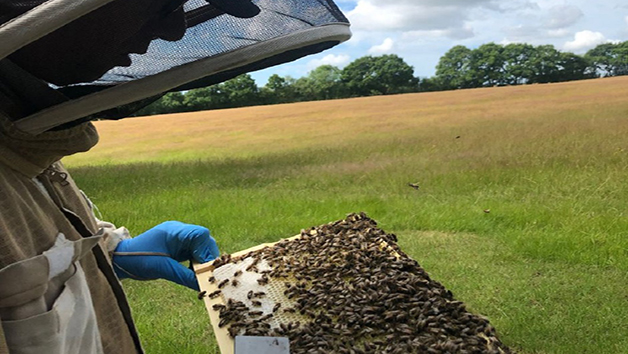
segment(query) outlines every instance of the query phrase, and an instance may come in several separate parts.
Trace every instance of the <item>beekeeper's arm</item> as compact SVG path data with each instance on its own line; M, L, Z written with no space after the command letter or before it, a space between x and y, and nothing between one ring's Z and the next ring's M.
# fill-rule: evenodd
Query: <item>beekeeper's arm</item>
M126 228L117 228L111 223L99 221L99 225L104 231L108 250L111 252L114 270L120 279L129 278L140 280L165 279L198 291L199 289L194 272L178 262L192 260L201 263L209 262L219 256L219 249L207 228L175 221L168 221L158 225L134 238L131 238Z

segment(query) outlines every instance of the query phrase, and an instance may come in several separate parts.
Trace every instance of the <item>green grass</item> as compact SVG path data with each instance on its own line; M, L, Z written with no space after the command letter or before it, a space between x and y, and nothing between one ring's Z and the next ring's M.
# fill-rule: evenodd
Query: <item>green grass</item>
M281 130L280 145L251 144L268 134L247 130L231 136L235 152L188 147L174 154L176 147L165 148L162 154L147 156L146 161L115 165L106 151L67 161L75 179L98 206L106 219L138 233L164 220L173 219L208 226L224 252L232 252L299 233L300 229L338 219L351 212L365 211L387 231L397 234L403 249L425 267L427 271L476 312L488 316L505 343L522 353L628 353L628 217L628 157L627 90L605 94L603 84L618 82L598 80L587 83L539 86L535 88L510 88L366 99L358 103L371 113L388 104L379 114L360 113L364 124L376 129L348 129L342 133L316 125L316 115L293 116L297 130L280 122L274 127ZM148 353L217 353L205 308L194 292L163 282L124 282L143 341ZM338 111L355 100L313 103L313 111L328 112L326 105L332 105L337 118L358 114L351 110ZM431 107L415 103L422 100L450 103ZM302 128L306 119L312 129L305 135ZM406 184L417 181L422 187L417 191ZM141 161L140 155L121 160ZM294 105L288 108L296 111L304 106ZM171 142L167 131L161 139ZM430 120L430 111L439 115Z

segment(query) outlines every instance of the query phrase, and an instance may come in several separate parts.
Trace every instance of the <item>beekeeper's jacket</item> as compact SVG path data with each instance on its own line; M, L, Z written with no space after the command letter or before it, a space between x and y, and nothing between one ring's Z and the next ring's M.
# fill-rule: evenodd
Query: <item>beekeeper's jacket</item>
M17 131L0 104L0 353L134 353L142 351L123 290L111 267L111 263L104 244L105 238L99 230L88 200L84 197L59 161L64 156L91 148L98 140L97 132L91 122L73 128L45 133L35 136Z

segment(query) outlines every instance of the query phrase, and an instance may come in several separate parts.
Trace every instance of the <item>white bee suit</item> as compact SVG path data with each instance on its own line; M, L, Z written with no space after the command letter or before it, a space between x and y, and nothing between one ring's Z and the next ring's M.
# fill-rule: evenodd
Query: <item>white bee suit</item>
M82 353L104 353L94 309L85 274L79 262L98 242L100 237L91 237L73 241L68 240L60 232L53 247L38 256L13 264L0 270L0 283L7 284L14 283L18 279L31 278L34 271L38 276L47 276L41 271L48 268L46 286L32 287L25 281L21 281L19 286L13 288L3 287L0 291L0 311L3 319L2 324L9 352L18 354L53 353L77 354Z

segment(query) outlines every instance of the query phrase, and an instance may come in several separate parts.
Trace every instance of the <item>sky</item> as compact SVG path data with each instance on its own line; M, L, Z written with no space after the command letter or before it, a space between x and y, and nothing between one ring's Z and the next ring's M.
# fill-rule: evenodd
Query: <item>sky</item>
M350 20L353 37L348 41L325 52L251 74L259 86L265 85L268 77L275 74L297 78L304 76L320 65L329 64L342 68L355 59L368 55L397 54L415 69L415 76L429 77L434 75L439 58L455 45L463 45L472 49L489 42L501 44L518 43L527 43L535 45L551 44L560 50L581 54L601 43L628 40L628 2L624 0L464 0L336 0L336 3Z

